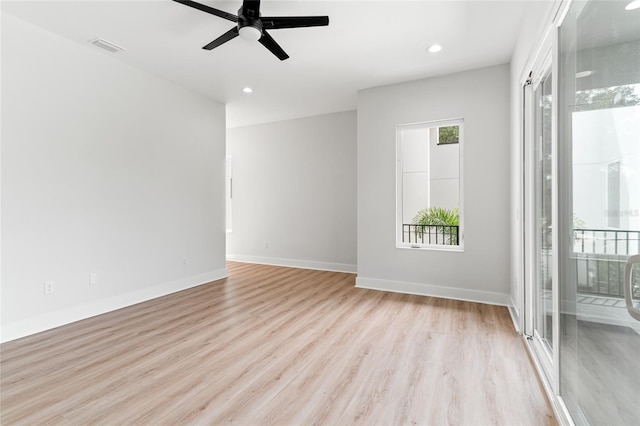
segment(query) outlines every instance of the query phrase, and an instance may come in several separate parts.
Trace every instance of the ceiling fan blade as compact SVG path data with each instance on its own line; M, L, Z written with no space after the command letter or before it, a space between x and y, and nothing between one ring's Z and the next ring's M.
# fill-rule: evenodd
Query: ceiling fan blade
M233 27L233 28L216 39L203 47L202 49L211 50L236 37L240 34L237 27Z
M261 19L264 29L271 29L294 28L304 27L323 26L327 26L329 23L329 16L296 16L294 17L262 17Z
M259 42L276 56L282 61L290 57L267 32L263 30L262 32L262 36L259 40Z
M260 0L244 0L241 10L242 10L242 14L245 18L254 19L259 19L260 15Z
M214 8L198 3L194 1L186 0L174 0L174 1L211 14L228 20L234 22L238 22L238 18L237 16Z

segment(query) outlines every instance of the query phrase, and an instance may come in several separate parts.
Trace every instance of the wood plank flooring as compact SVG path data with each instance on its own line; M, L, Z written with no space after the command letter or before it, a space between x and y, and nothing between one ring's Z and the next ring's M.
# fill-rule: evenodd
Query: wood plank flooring
M354 288L355 275L229 262L229 278L11 342L0 345L0 424L7 425L60 424L130 424L353 425L543 425L556 423L522 341L513 328L506 308L488 305L359 289Z

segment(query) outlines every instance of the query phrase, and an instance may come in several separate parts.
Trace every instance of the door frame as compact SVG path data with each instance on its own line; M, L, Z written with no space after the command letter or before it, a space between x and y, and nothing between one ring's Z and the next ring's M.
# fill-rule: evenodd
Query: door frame
M552 270L552 351L548 350L535 328L535 319L537 315L536 288L538 277L538 271L536 246L537 232L536 226L537 196L536 179L537 161L539 157L540 141L535 140L535 108L535 92L542 82L551 74L552 97L551 142L552 146L551 177L553 183L551 196L552 246L557 247L557 157L556 118L556 90L557 84L553 61L554 57L553 32L549 31L545 36L524 86L523 147L523 165L524 175L523 200L524 224L523 253L525 300L524 318L525 322L524 332L527 337L544 376L554 394L559 394L559 384L557 380L558 350L557 336L559 331L557 313L558 289L557 270L557 250L552 250L551 266Z
M548 24L528 62L528 66L520 77L523 105L521 120L522 127L520 164L521 170L521 196L518 201L522 219L519 231L521 240L520 265L519 277L523 285L522 315L520 319L521 328L526 338L527 346L558 421L563 425L571 425L575 424L560 393L560 320L559 315L561 311L559 277L559 197L558 121L559 117L558 104L559 83L558 41L559 29L567 16L572 0L559 0L550 12ZM553 347L551 355L535 335L534 327L535 305L535 207L535 150L537 145L533 139L533 94L536 87L550 71L552 76L552 162L551 171L553 183L552 188L552 271L552 333Z

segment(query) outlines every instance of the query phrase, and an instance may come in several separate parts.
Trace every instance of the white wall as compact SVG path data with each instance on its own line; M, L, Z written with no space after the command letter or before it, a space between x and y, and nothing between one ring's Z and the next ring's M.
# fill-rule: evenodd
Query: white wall
M451 75L359 91L358 100L358 286L433 295L502 304L509 302L509 86L509 65L501 65ZM395 248L396 192L395 125L455 118L463 118L465 135L463 168L464 252Z
M429 141L430 165L430 180L429 184L431 192L430 203L429 207L439 207L447 209L454 209L460 207L460 196L459 192L460 184L459 178L460 160L460 143L438 145L438 138L436 129L431 129L432 136Z
M2 341L12 339L226 276L224 253L224 198L225 118L224 106L116 61L110 54L68 41L2 13ZM44 296L44 280L55 280L55 293ZM91 273L97 273L98 283L90 286Z
M421 210L429 207L429 198L430 193L429 176L430 157L429 153L430 141L430 129L427 127L416 127L412 126L407 128L400 130L400 148L402 159L402 219L404 224L408 224L413 223L413 219L417 214Z
M430 127L429 122L422 125L411 125L399 130L399 136L401 145L402 167L402 220L404 224L411 224L419 211L431 207L454 209L460 207L459 188L459 144L446 144L438 145L438 134L437 127Z
M573 190L573 214L582 220L588 229L608 229L612 217L617 218L621 230L640 230L640 143L640 105L614 108L574 112L572 116ZM619 198L620 204L617 211L608 211L608 171L609 163L620 161L620 187Z
M356 111L350 111L279 122L228 129L227 149L232 161L233 175L233 230L227 236L227 259L300 267L355 272L356 250Z

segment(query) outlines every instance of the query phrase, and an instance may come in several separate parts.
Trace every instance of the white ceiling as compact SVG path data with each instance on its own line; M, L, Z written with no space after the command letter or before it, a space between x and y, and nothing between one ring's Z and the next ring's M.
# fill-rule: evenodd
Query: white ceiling
M137 0L133 1L50 1L1 1L2 11L26 20L63 37L184 86L227 105L227 126L232 127L353 109L357 107L357 90L509 62L528 1L350 1L262 0L261 11L264 16L329 15L329 27L271 30L271 34L291 58L281 62L261 45L237 38L209 52L200 48L231 28L234 23L172 1ZM124 48L123 52L112 54L87 43L97 36ZM204 4L235 14L242 1L203 1ZM439 54L428 54L425 49L435 41L445 47ZM255 91L248 95L241 92L244 86L251 86Z

